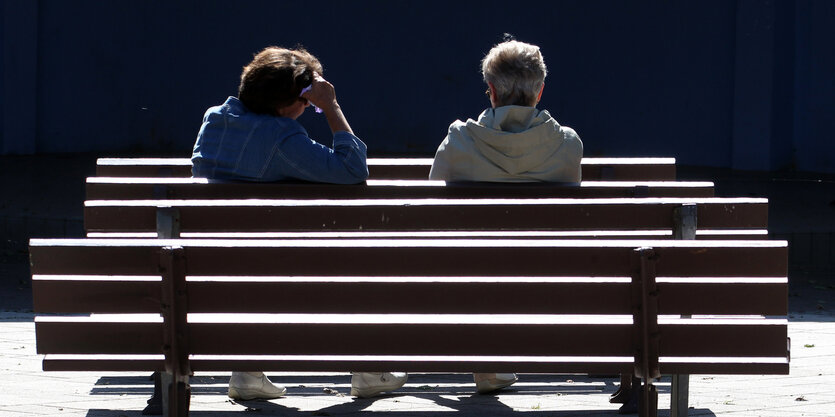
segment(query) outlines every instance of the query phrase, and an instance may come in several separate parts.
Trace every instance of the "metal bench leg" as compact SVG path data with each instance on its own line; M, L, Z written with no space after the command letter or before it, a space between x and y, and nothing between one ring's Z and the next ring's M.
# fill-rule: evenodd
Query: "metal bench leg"
M689 406L689 375L683 374L672 375L671 394L671 417L687 417Z

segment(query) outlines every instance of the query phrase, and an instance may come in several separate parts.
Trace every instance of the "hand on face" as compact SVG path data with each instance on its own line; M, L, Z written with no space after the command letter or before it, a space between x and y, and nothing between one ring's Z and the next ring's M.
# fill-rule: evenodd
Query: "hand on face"
M326 80L319 74L314 72L314 78L310 90L302 94L301 97L306 99L315 106L324 110L335 105L336 101L335 91L333 85Z

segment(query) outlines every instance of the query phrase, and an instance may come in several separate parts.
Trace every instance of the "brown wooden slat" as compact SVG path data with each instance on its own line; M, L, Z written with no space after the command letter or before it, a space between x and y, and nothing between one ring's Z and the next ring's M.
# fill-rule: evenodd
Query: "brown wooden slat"
M520 282L469 283L455 282L358 282L309 281L243 282L237 281L193 281L188 283L190 312L297 313L441 313L592 314L629 314L628 283L607 283L569 282L564 283ZM768 315L787 315L787 283L717 283L679 284L662 282L658 285L661 296L659 300L659 314ZM36 312L101 313L159 313L159 282L103 281L76 281L69 279L63 280L33 280L34 305ZM393 304L372 302L378 297L388 297L399 301ZM526 303L519 307L505 302L509 299L525 299Z
M405 273L416 276L624 276L629 270L629 254L636 246L653 246L659 255L656 269L659 276L682 277L719 277L740 276L785 277L787 270L787 248L769 243L761 247L747 247L758 243L724 243L722 247L699 241L596 241L592 242L564 240L520 241L497 240L491 241L462 239L454 241L398 240L337 241L332 240L240 241L206 240L164 240L164 244L185 244L189 275L277 275L320 276L334 275L365 276L401 276ZM154 241L125 241L114 239L72 240L88 246L44 246L40 242L29 246L33 274L82 274L155 275L158 256ZM115 246L127 242L136 246ZM307 250L311 247L317 247L316 251Z
M719 324L715 323L695 324L686 323L687 320L681 320L676 324L659 323L659 356L667 356L720 357L724 356L737 357L780 357L786 355L787 325L743 324Z
M289 323L189 323L191 354L313 355L372 354L399 355L580 355L631 356L631 326L627 324L568 324L530 325L521 323L507 324L413 324ZM241 343L257 339L259 343Z
M108 322L35 322L37 354L157 354L162 353L162 323Z
M365 360L361 361L343 360L272 360L246 361L216 358L208 359L198 358L190 361L193 370L197 372L238 370L242 371L291 372L343 372L347 369L357 372L378 372L382 369L412 372L481 372L492 373L497 372L546 373L586 373L607 374L631 372L632 363L625 364L617 362L575 360L568 362L511 361L477 361L455 362L416 358L412 361L388 360Z
M666 315L674 314L683 315L768 315L779 316L788 314L788 283L760 283L756 284L746 283L697 283L697 284L661 282L657 284L659 293L659 314Z
M630 373L633 366L631 362L627 364L616 362L586 361L579 360L568 362L537 362L515 361L511 362L481 361L458 362L421 360L408 361L386 360L313 360L225 359L218 357L207 359L197 357L189 362L195 372L227 371L231 370L276 372L280 371L319 372L344 372L347 368L360 372L373 372L386 369L415 372L513 372L536 373ZM789 375L789 361L778 363L717 362L672 362L660 363L661 372L665 374L697 374L720 375L730 374L765 375ZM57 359L47 355L43 361L43 371L164 371L163 360L99 359Z
M112 281L59 279L42 280L35 277L32 282L33 303L34 311L39 312L53 313L57 312L66 313L158 313L160 309L160 282L113 280Z
M190 281L188 285L190 312L291 313L342 313L469 314L630 314L629 283L595 283L579 282L563 283L521 282L466 283L456 282L345 282L338 281L268 282ZM508 300L525 300L525 303L509 303ZM378 302L383 299L396 301Z
M427 204L421 200L401 200L395 205L393 200L385 200L383 205L370 200L362 205L339 205L338 200L328 204L306 204L302 201L292 205L265 202L258 206L241 206L232 200L226 205L219 206L194 202L171 203L180 212L180 227L183 232L240 232L308 230L481 230L488 228L495 230L633 230L671 229L673 225L673 210L680 205L672 202L645 201L631 202L615 199L604 203L585 204L581 201L569 204L548 204L535 200L516 200L512 204L486 200L481 204ZM127 232L156 231L156 204L164 204L164 199L141 206L86 206L84 210L86 231ZM698 203L699 227L703 229L742 228L767 228L767 202L724 202L718 201Z
M489 324L414 324L294 323L190 323L189 327L192 354L292 355L477 355L566 356L630 356L633 352L631 342L632 332L630 324ZM663 324L659 325L660 356L732 357L779 357L786 354L786 325L728 324ZM260 343L242 345L240 340L256 340ZM518 340L530 340L525 346L520 346Z
M191 166L162 164L156 165L106 165L98 164L96 167L96 175L100 177L191 177Z
M159 248L155 246L98 247L92 246L30 246L29 251L30 255L31 271L32 275L55 275L59 274L80 275L158 275Z
M320 199L324 197L331 199L388 198L539 198L553 197L582 198L650 197L713 197L714 189L710 186L685 187L671 182L666 186L655 186L647 187L625 184L618 186L587 186L540 184L451 184L446 186L428 185L342 185L320 184L264 183L163 184L101 183L95 178L87 178L86 195L88 200L170 199L218 199L257 198Z
M299 313L311 312L330 313L350 312L361 313L432 313L445 314L491 312L499 314L631 314L628 298L628 284L575 282L569 283L521 283L506 282L494 283L420 282L259 282L199 281L189 282L190 312ZM787 283L712 283L684 284L658 283L660 314L765 315L787 315ZM374 298L387 297L399 301L395 303L375 303ZM510 305L505 300L527 300L522 306ZM309 299L316 299L318 303L310 304Z
M676 179L676 167L674 164L652 163L646 164L605 164L597 165L581 164L583 180L608 180L631 181L671 181Z
M713 362L699 363L660 363L661 372L665 374L681 374L694 375L698 374L719 375L731 374L752 375L789 375L789 365L788 360L782 363L747 363L743 362L737 363L717 363Z
M434 276L460 275L509 276L513 275L550 276L557 274L564 276L623 276L628 270L628 255L633 248L613 247L584 248L580 247L496 247L470 248L465 246L404 248L400 247L370 248L319 248L315 254L302 248L286 248L279 251L265 248L231 249L188 247L189 271L197 275L232 275L244 273L255 275L327 275L335 273L378 276L401 275L406 271L412 274ZM659 276L787 276L786 247L759 248L673 247L661 247L656 246L660 255L657 269ZM241 261L239 265L228 262L223 253ZM550 259L550 264L543 263L542 259Z

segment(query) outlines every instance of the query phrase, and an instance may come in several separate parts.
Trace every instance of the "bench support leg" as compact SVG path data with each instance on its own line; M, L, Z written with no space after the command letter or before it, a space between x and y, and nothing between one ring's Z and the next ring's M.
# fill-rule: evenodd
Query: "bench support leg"
M687 417L689 406L689 375L683 374L672 375L671 394L671 417Z
M657 404L658 396L657 389L650 379L645 379L639 402L639 417L657 417Z
M163 416L168 417L187 417L188 415L190 396L190 386L188 383L188 376L180 377L178 382L172 373L162 372L161 375Z

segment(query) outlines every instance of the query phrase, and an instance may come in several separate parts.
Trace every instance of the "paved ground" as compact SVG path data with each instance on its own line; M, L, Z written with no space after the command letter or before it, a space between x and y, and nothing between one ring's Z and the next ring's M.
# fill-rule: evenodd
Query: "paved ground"
M391 395L362 400L347 396L350 377L346 374L269 374L272 380L288 387L288 396L276 400L235 403L225 396L229 375L224 373L197 374L193 381L192 416L351 416L369 412L382 416L414 416L447 415L454 410L458 416L506 416L524 412L550 416L617 416L616 408L607 402L608 395L616 390L616 380L578 375L523 375L513 389L496 396L475 395L471 376L456 374L413 374L405 387ZM835 316L821 313L799 314L792 315L789 331L792 342L792 364L789 376L691 376L690 416L765 416L772 417L805 416L832 417L835 412ZM35 353L34 330L31 313L0 313L0 416L138 416L153 388L147 374L46 372L40 370L40 357ZM661 416L669 415L669 380L659 382Z

